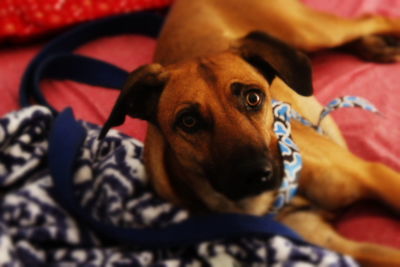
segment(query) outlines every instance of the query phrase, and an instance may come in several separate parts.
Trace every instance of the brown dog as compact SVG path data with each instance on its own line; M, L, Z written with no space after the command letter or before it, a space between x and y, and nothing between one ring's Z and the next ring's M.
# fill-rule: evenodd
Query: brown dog
M322 108L312 95L311 68L307 57L292 46L306 52L342 46L353 50L366 59L384 62L397 61L400 57L400 50L378 34L400 35L400 20L375 16L347 19L311 10L295 0L258 1L254 0L203 0L199 1L176 0L160 37L154 64L142 66L131 74L109 119L108 126L122 124L125 114L150 121L145 147L145 161L148 173L157 191L161 196L196 211L207 210L263 215L269 211L282 178L282 165L275 134L272 129L273 117L271 107L271 98L287 102L303 116L315 123ZM400 208L400 174L381 164L368 162L353 155L346 147L345 142L333 120L329 117L321 124L327 135L321 135L313 129L296 122L292 122L292 134L301 151L304 163L300 183L300 194L278 214L278 219L293 228L311 242L353 256L365 265L388 266L400 266L400 251L377 245L350 241L339 235L329 223L327 215L362 198L378 198L395 208Z

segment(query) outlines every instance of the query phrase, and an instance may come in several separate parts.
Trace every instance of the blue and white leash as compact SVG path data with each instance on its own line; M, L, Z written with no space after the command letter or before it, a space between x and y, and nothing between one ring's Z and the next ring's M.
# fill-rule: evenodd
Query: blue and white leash
M377 114L381 114L377 108L371 103L367 100L356 96L345 96L337 98L334 99L324 107L320 114L320 117L317 123L317 127L319 127L322 120L331 112L337 109L342 108L351 108L355 107L363 109Z
M293 117L293 111L290 105L286 103L274 100L273 102L274 126L273 124L274 131L278 139L278 144L282 159L284 172L281 185L278 192L273 208L270 212L276 212L291 200L297 191L298 185L298 181L302 167L302 158L298 147L294 142L291 136L291 120Z
M320 114L317 124L314 124L300 115L300 114L291 108L290 104L275 100L272 103L274 118L275 118L273 126L274 131L278 139L278 144L283 163L284 172L281 185L273 206L271 212L275 213L290 201L296 194L298 187L298 182L303 164L301 155L298 147L294 142L291 136L291 120L294 119L299 121L305 125L313 128L320 133L323 133L320 124L323 119L334 110L341 108L355 107L370 111L379 114L379 112L377 108L367 100L360 97L352 96L345 96L334 99L324 107Z

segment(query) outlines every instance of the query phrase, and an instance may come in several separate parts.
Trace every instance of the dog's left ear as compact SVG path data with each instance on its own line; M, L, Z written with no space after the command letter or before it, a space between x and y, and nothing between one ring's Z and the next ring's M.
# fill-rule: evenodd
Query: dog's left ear
M155 117L157 112L158 101L164 87L169 77L169 75L160 64L155 63L142 66L138 68L129 75L108 119L104 125L99 135L99 139L103 139L110 128L112 127L121 125L125 120L126 115L155 123L157 122Z
M248 62L255 67L271 82L276 75L282 79L287 85L301 95L305 96L309 96L313 94L311 65L307 56L301 52L281 41L270 36L263 32L255 31L238 40L237 47L239 54Z

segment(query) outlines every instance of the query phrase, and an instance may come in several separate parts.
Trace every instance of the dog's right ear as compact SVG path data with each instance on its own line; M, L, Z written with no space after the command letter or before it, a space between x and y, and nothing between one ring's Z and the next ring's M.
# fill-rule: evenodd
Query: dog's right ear
M275 76L279 77L291 88L301 95L305 96L309 96L313 94L311 64L308 58L304 53L277 39L263 32L255 31L238 40L236 48L242 58L243 58L257 69L271 82Z
M164 87L169 77L169 75L160 64L155 63L142 66L138 68L129 75L117 100L109 117L105 123L99 135L99 139L103 139L110 128L116 126L123 124L126 115L155 123L157 111L158 101Z

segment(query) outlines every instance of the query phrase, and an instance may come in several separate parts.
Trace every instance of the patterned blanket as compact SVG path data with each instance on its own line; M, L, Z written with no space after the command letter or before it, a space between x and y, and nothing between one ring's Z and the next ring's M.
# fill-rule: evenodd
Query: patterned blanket
M54 198L53 181L48 169L48 139L54 119L49 109L39 106L34 106L9 114L0 120L0 266L39 266L44 265L81 266L266 266L320 266L358 266L351 258L315 246L297 242L282 236L258 237L243 236L235 239L203 241L194 245L160 249L145 249L133 244L129 246L107 242L98 237L85 223L69 214ZM115 131L110 131L97 156L99 127L85 122L80 122L87 131L87 137L81 149L80 156L76 159L74 173L74 191L81 205L97 220L121 227L132 228L163 227L181 222L190 217L188 211L172 205L156 195L146 178L142 160L143 145L139 142Z

